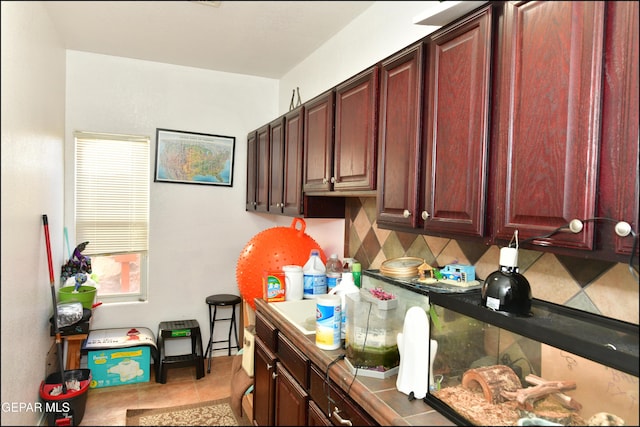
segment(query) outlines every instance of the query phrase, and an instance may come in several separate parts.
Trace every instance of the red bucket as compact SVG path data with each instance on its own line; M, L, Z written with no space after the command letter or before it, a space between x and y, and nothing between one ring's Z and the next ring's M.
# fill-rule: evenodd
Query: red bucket
M62 393L55 395L51 394L54 390L62 385L60 371L50 375L41 383L40 390L40 397L44 403L44 409L47 415L47 424L50 426L73 425L79 425L83 417L86 405L87 394L91 380L91 371L88 369L78 369L72 370L64 371L65 382L76 380L79 382L79 390L68 389L66 393Z

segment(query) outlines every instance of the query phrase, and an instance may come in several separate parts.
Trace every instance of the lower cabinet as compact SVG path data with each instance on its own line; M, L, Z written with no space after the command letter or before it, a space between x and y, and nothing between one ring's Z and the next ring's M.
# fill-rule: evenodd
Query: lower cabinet
M363 409L348 396L348 392L341 389L332 381L316 366L312 364L311 369L309 393L311 398L317 405L324 418L322 422L326 421L329 424L312 424L315 425L342 425L373 426L378 425Z
M275 421L274 425L281 426L302 426L307 425L307 408L309 395L305 390L284 367L281 362L277 362L275 406Z
M348 391L343 390L330 380L326 376L299 348L270 322L269 317L260 311L256 311L256 334L254 350L254 401L253 422L255 426L319 426L342 425L378 425L359 405L348 396Z
M332 424L315 402L312 400L310 400L308 406L308 421L307 426L332 426Z
M261 426L269 426L274 425L275 383L276 355L271 352L260 338L256 336L254 348L254 394L253 419L254 425Z

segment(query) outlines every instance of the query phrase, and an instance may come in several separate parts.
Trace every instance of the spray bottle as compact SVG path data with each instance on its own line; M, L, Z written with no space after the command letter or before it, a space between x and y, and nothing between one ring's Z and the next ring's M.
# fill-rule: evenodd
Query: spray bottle
M328 293L340 296L341 300L342 319L341 320L341 341L344 347L346 336L345 336L347 320L346 318L347 314L347 306L346 308L347 301L346 294L359 293L359 288L354 284L353 277L351 272L343 272L341 281Z

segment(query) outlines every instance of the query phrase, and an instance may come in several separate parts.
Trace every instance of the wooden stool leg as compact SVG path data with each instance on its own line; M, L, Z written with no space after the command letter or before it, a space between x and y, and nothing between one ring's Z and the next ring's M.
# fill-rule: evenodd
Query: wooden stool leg
M66 370L74 370L80 368L81 350L82 344L89 334L79 334L77 335L71 335L63 337L67 342L67 351Z

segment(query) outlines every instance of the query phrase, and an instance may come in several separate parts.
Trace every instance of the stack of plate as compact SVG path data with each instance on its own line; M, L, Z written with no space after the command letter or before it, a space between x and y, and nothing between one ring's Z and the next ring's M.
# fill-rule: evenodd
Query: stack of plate
M402 278L419 276L418 267L424 263L424 259L413 257L401 257L387 260L382 263L380 269L380 273L387 277Z

